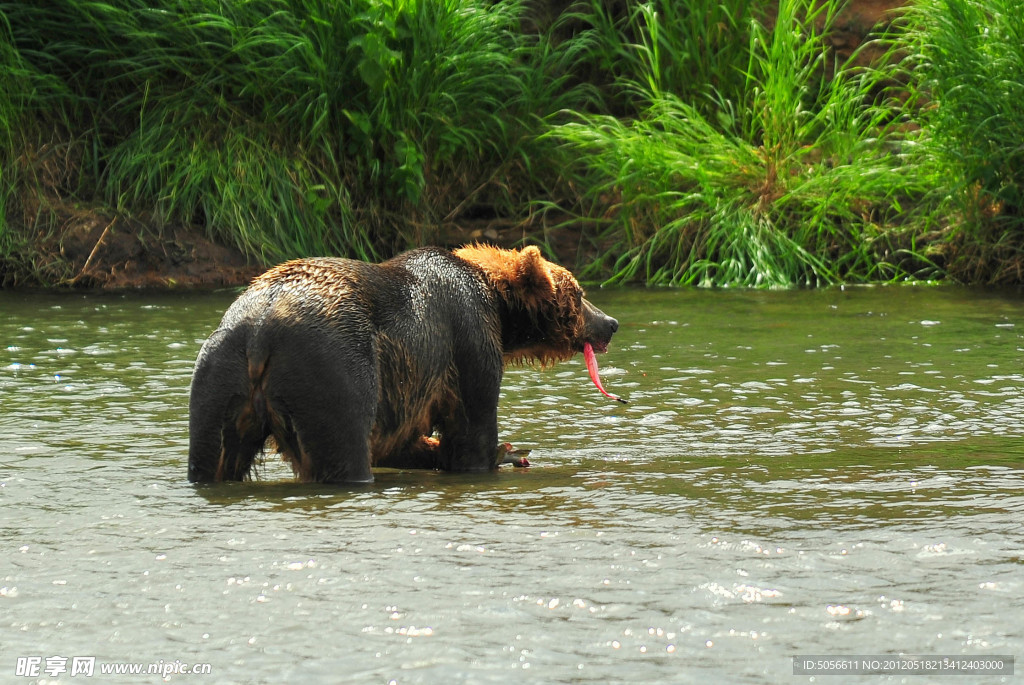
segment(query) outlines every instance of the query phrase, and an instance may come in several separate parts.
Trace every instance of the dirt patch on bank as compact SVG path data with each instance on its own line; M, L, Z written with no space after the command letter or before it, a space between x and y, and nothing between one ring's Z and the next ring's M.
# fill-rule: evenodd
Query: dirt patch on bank
M69 259L75 273L69 284L77 286L111 288L176 287L219 287L245 284L264 269L262 265L253 264L240 252L212 242L195 230L183 227L167 227L158 232L142 228L127 220L106 222L102 216L89 230L77 231L65 237L61 250L64 257Z
M852 0L839 14L828 39L841 61L848 58L875 32L883 31L896 19L908 0ZM870 45L860 59L860 63L868 63L881 57L885 51L886 47Z
M7 286L54 285L77 288L123 289L128 288L210 288L243 285L264 269L239 251L213 242L196 229L182 226L164 226L157 229L152 223L110 214L102 210L92 210L58 204L50 207L49 229L33 236L18 266L0 269L0 281Z
M0 263L0 286L51 286L91 289L189 288L198 289L244 286L271 265L247 256L240 250L211 241L198 226L157 226L157 222L114 215L102 208L85 209L57 201L48 203L49 229L39 230L25 247L18 265ZM439 227L436 244L452 248L473 242L490 242L507 248L540 241L559 262L571 267L596 258L602 247L584 239L582 228L563 219L555 229L496 219L474 220Z

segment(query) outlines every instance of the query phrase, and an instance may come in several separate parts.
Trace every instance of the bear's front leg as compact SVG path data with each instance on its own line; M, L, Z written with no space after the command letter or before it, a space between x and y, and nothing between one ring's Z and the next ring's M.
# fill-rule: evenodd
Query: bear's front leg
M503 371L501 348L493 337L471 335L459 337L459 348L455 350L456 368L452 375L456 380L454 402L444 416L436 417L440 435L440 468L450 471L474 472L496 470L498 466L497 452L499 443L497 415ZM495 330L494 322L482 320L464 326L470 330Z
M493 408L478 408L474 411L465 409L457 421L444 427L440 442L439 465L443 470L468 472L495 470L498 465L497 456L499 449L496 399Z

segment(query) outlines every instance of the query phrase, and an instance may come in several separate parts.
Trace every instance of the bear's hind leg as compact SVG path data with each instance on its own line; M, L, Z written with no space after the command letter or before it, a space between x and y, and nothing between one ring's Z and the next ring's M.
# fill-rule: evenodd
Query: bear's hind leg
M369 441L377 395L376 385L371 377L345 374L346 365L328 354L296 349L271 361L267 388L268 402L275 439L281 448L287 448L287 458L300 480L308 482L337 483L368 483L373 481L370 459Z
M262 448L269 433L265 420L265 409L253 407L250 399L243 397L236 397L231 409L227 413L227 418L222 425L222 450L219 457L214 480L229 480L240 481L245 479L250 473L256 457Z
M246 366L242 363L232 363L231 356L208 354L200 357L193 379L190 398L188 479L192 482L203 482L227 480L243 480L249 473L256 455L262 447L268 432L264 407L258 393L251 392Z

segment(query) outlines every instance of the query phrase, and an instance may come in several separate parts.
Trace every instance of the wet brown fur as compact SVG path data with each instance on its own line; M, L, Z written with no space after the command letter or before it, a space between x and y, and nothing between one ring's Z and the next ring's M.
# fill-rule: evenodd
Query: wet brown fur
M570 359L579 349L584 333L585 323L582 310L583 291L569 270L544 259L537 246L528 246L520 251L504 249L484 244L475 244L454 250L455 255L477 266L484 274L497 296L501 298L509 310L523 312L533 326L544 332L543 341L525 348L505 351L503 357L506 364L536 362L545 367Z
M220 327L201 350L192 387L189 474L191 480L239 480L248 476L256 450L275 447L302 481L369 480L371 466L481 470L495 467L497 400L503 365L535 361L545 366L572 357L589 337L604 347L618 325L583 299L583 290L569 271L544 259L536 246L512 251L477 243L448 253L434 248L410 252L380 265L326 258L287 261L257 278L225 315ZM345 454L366 453L365 462Z

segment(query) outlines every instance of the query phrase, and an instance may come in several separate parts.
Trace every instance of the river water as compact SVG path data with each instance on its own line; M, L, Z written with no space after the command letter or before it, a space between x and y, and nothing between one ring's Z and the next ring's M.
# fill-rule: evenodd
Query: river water
M795 655L1024 656L1024 294L941 287L877 287L806 291L596 290L590 298L622 323L609 353L600 357L605 387L631 400L627 406L606 400L590 384L581 358L548 370L513 368L506 373L500 416L502 438L531 451L532 467L474 476L380 470L372 487L349 488L297 485L277 461L268 461L256 482L196 488L186 482L188 389L194 356L235 294L0 294L0 550L0 682L84 681L70 670L91 658L98 682L160 682L160 676L98 676L101 667L137 664L168 670L208 664L209 674L168 674L172 682L506 683L931 682L934 676L794 676ZM953 682L1009 682L1012 676L976 673Z

